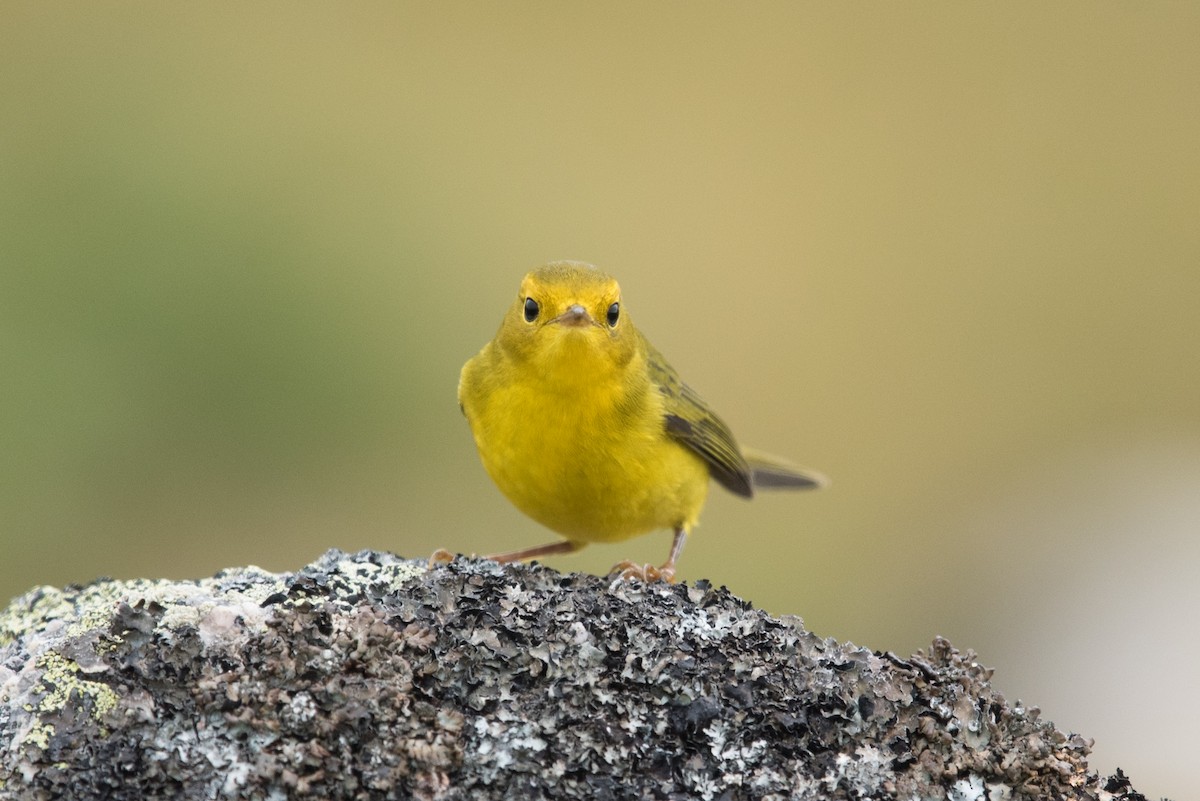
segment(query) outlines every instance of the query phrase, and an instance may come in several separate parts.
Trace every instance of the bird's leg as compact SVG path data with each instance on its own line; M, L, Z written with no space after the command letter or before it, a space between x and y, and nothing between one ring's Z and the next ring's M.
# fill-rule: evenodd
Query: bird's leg
M675 564L683 549L686 542L687 532L683 526L678 526L675 530L671 549L668 560L660 569L660 573L664 574L667 581L673 581L675 570Z
M575 543L568 541L562 541L516 551L493 555L489 555L484 558L503 563L521 561L547 555L572 552L583 547L583 543ZM428 566L431 570L436 566L449 563L455 558L455 554L443 548L439 548L430 557Z
M640 565L630 561L623 561L612 568L609 575L617 575L623 579L637 579L644 582L661 581L673 583L675 575L675 564L686 542L687 532L683 525L675 528L672 546L668 560L660 568L649 564Z
M583 547L583 543L564 540L530 548L487 556L486 558L497 562L504 563L527 560L543 556L568 553L576 551Z

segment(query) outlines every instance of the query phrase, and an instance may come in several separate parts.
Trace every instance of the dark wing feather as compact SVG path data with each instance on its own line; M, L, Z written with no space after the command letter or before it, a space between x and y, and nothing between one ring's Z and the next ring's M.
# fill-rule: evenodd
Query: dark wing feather
M706 463L713 478L733 493L750 498L753 494L751 470L742 455L728 427L698 395L680 379L678 375L657 350L647 340L646 349L650 379L665 398L665 429L670 436L699 455Z

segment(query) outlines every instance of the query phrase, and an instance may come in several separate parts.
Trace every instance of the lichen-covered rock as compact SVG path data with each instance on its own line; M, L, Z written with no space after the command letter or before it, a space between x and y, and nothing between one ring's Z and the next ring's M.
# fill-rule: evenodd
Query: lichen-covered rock
M989 684L990 672L940 639L928 653L905 659L816 638L797 619L776 619L709 585L650 585L463 558L435 568L382 553L331 553L295 574L274 575L254 568L227 570L205 581L103 581L63 590L42 587L14 601L0 616L0 799L455 799L482 798L609 799L1141 799L1122 774L1104 780L1087 771L1088 742L1039 720L1035 710L1009 704Z

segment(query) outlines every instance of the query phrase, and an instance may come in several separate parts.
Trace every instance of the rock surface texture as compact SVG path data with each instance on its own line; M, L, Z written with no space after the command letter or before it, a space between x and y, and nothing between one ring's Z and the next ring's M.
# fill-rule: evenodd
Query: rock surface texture
M796 618L775 618L710 585L651 585L464 558L435 568L382 553L331 553L293 575L235 568L201 581L102 581L62 590L44 587L16 599L0 616L0 799L472 799L476 798L571 799L1141 799L1123 775L1101 778L1087 768L1088 742L1038 719L1036 710L1009 703L989 685L990 671L939 639L928 652L905 659L815 637Z

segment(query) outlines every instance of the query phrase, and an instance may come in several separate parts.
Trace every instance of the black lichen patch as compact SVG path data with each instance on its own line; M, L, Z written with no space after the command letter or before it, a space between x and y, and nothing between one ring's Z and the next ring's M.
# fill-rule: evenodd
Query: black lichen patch
M991 689L989 671L942 640L909 660L816 638L795 619L775 619L703 581L693 586L648 585L463 559L433 568L370 551L350 556L334 550L298 573L279 576L254 569L230 570L203 582L106 582L60 591L43 588L13 603L0 624L0 798L149 799L404 799L408 798L683 799L1022 798L1141 799L1122 774L1104 780L1086 770L1087 741L1060 731Z

